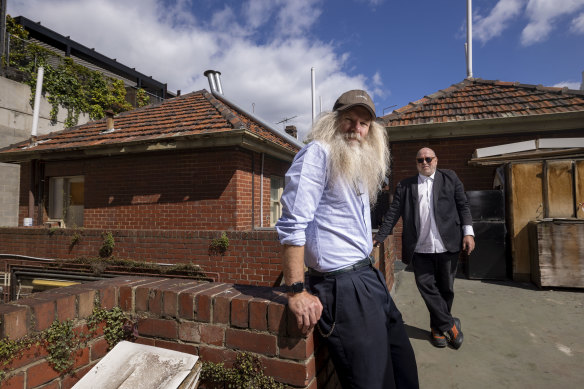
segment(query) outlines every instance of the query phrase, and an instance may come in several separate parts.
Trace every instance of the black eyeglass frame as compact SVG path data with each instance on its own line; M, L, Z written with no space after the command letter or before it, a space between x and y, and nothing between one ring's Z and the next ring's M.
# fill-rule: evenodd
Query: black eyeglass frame
M435 157L427 157L423 158L418 158L416 159L417 163L423 163L424 161L429 164L430 163L432 162Z

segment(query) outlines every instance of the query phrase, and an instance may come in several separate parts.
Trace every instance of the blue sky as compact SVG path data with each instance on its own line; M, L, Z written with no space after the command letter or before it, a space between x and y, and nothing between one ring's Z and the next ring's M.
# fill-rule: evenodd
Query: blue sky
M13 16L24 16L75 40L167 84L170 90L185 93L209 87L203 72L208 69L221 70L224 93L228 98L278 128L284 127L277 122L294 117L287 123L297 125L302 138L309 128L312 116L310 82L310 68L316 68L317 110L330 110L337 96L347 89L364 88L373 96L379 116L463 80L466 76L464 45L466 38L466 0L224 0L135 0L8 0L8 13ZM584 0L473 0L473 77L579 89L584 69Z

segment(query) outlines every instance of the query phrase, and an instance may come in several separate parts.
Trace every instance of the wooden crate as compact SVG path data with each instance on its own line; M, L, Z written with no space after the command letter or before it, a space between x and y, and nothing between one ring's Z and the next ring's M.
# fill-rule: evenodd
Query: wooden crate
M531 254L531 279L538 287L565 287L584 288L584 219L551 219L529 223Z

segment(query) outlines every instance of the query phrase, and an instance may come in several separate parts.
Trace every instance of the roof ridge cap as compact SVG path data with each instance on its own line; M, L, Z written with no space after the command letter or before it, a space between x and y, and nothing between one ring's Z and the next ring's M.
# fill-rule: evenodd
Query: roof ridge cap
M223 118L230 123L233 129L239 129L243 128L247 129L247 127L243 121L234 113L234 109L232 108L226 103L221 100L213 94L209 92L205 89L201 90L203 95L218 111Z

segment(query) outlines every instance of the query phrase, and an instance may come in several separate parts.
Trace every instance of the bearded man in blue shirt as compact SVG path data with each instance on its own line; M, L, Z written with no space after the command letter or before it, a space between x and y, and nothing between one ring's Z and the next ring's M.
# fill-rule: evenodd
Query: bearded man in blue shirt
M389 293L383 276L373 265L370 254L373 247L371 228L370 207L387 172L389 157L385 129L375 121L375 107L369 95L363 90L350 90L337 99L332 111L321 116L308 136L310 142L298 153L286 175L285 189L281 199L283 213L276 226L283 249L283 269L289 308L294 315L302 332L307 333L315 327L326 341L343 388L419 388L415 357L402 318Z

